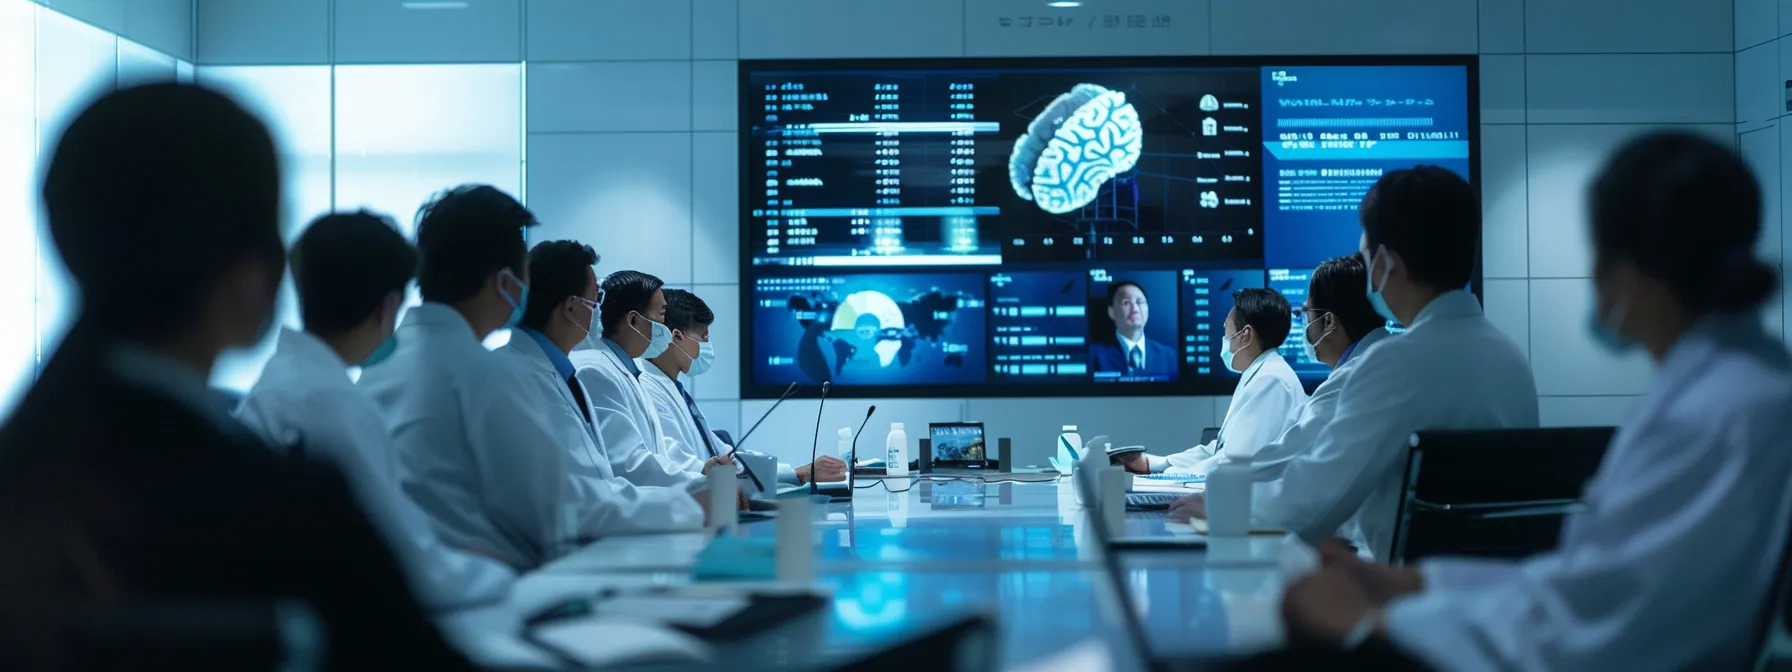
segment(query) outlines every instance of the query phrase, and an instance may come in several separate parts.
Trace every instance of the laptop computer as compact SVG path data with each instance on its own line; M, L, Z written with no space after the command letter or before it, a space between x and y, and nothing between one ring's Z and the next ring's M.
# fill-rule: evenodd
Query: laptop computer
M946 473L980 474L988 471L989 466L984 425L980 422L950 422L946 423L930 423L929 428L931 469L935 473Z

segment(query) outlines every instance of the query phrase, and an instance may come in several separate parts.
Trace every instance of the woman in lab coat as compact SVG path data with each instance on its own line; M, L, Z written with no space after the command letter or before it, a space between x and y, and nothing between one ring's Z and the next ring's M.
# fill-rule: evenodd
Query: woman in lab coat
M1632 670L1737 669L1751 663L1792 518L1792 449L1792 363L1783 344L1762 330L1760 309L1775 291L1776 273L1752 254L1761 230L1761 189L1735 152L1702 136L1665 131L1633 140L1612 157L1591 187L1594 296L1590 325L1592 340L1614 352L1640 350L1656 364L1656 377L1619 431L1584 495L1585 510L1566 521L1557 549L1520 561L1438 558L1399 570L1370 565L1334 548L1327 555L1328 569L1292 584L1282 606L1292 634L1351 646L1376 636L1433 667L1456 670Z
M1228 370L1241 375L1216 440L1167 456L1137 454L1124 465L1132 473L1171 473L1204 475L1228 456L1250 456L1277 437L1296 422L1308 399L1299 377L1277 351L1291 330L1291 309L1285 297L1272 289L1252 288L1233 292L1234 305L1225 318L1220 361Z

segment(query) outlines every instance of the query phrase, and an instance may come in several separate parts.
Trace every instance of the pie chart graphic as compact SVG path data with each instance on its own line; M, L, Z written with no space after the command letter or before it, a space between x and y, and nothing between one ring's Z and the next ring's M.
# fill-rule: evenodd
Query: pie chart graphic
M899 305L886 294L876 291L861 291L847 295L835 312L830 328L842 337L848 338L860 344L871 344L871 350L877 354L879 366L889 366L902 347L901 341L881 339L880 335L891 331L900 332L906 325Z

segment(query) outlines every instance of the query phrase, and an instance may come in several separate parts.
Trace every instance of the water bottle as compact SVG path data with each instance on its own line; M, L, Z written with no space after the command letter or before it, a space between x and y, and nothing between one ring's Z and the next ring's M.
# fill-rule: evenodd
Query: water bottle
M1054 463L1061 473L1067 474L1071 472L1077 460L1071 455L1084 445L1075 425L1063 425L1055 451Z
M842 460L850 464L854 458L851 454L852 448L853 430L849 427L843 427L838 430L837 454Z
M889 433L886 439L886 462L887 476L908 476L908 457L907 438L902 422L893 422Z
M1205 501L1209 535L1219 537L1248 535L1250 529L1253 473L1251 456L1236 456L1228 458L1210 472L1206 480Z

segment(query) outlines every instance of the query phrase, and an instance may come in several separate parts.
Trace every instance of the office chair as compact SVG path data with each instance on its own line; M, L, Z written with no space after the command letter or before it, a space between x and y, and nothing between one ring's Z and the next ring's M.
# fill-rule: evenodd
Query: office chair
M1579 509L1584 483L1596 472L1615 429L1610 427L1455 431L1421 431L1411 436L1402 497L1399 502L1390 561L1409 562L1432 555L1461 555L1518 558L1555 547L1565 515Z
M1203 429L1200 438L1199 444L1205 444L1217 440L1219 435L1220 427L1208 427Z

